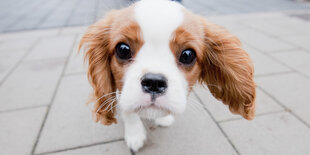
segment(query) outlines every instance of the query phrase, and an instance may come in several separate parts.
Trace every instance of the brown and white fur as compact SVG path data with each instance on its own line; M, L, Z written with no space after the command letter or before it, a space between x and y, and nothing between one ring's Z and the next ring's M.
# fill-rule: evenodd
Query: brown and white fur
M88 76L93 89L92 102L95 102L93 114L95 121L107 125L117 122L115 115L117 108L122 116L125 126L125 140L128 146L135 151L142 147L146 138L146 132L140 118L153 119L157 125L167 126L173 123L174 119L173 115L184 112L187 102L187 98L194 84L198 82L207 85L213 96L228 106L231 112L242 115L247 120L253 119L255 114L255 84L253 80L253 65L248 55L243 49L239 39L220 26L210 23L201 16L191 13L178 3L166 0L142 0L126 8L119 10L114 10L107 14L105 18L90 26L80 42L80 46L85 48L85 58L88 63ZM148 73L159 74L165 77L167 84L165 92L155 97L141 89L141 78ZM124 43L130 47L132 57L125 61L120 59L116 56L115 49L119 43ZM195 50L196 58L192 64L185 65L179 62L181 52L187 49Z

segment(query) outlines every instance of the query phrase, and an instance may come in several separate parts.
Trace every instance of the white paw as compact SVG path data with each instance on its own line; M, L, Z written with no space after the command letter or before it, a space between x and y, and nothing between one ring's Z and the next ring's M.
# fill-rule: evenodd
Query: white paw
M144 142L146 139L146 135L142 132L138 133L138 132L135 134L133 134L125 135L125 140L127 144L127 146L135 152L137 152L142 146L143 148Z
M168 116L158 118L155 120L155 124L158 126L167 127L173 124L174 120L174 116L170 115L166 115Z

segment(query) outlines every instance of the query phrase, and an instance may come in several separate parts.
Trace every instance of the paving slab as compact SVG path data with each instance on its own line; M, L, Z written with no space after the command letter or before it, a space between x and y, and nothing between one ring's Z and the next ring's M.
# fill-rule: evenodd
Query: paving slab
M273 59L269 56L261 52L259 52L255 49L245 44L244 47L244 48L249 55L253 62L254 66L254 68L255 76L259 76L271 74L286 72L291 71L291 69Z
M159 154L164 155L176 154L181 155L195 154L199 155L208 154L237 154L233 148L225 137L221 132L216 124L211 118L193 94L192 95L189 101L188 106L184 114L180 115L176 117L176 122L171 126L166 128L156 127L148 124L148 138L144 148L142 148L136 155L155 155Z
M310 76L310 52L302 51L303 50L299 50L295 51L279 53L275 53L270 56L272 56L276 59L280 61L298 71L303 74L308 76L309 78Z
M25 110L21 110L12 112L0 113L0 125L1 123L0 132L0 154L5 155L20 155L31 154L32 148L36 140L38 132L41 126L45 113L47 109L46 107L40 107L42 108L37 108Z
M289 50L296 49L296 47L288 43L264 34L259 32L255 30L249 29L244 29L244 30L236 32L236 36L238 36L242 42L244 42L250 45L256 49L260 50L262 52L268 53L268 52Z
M5 41L23 39L28 40L26 39L33 38L46 37L50 36L54 36L58 35L59 31L59 29L49 29L45 30L40 30L28 31L20 32L4 33L0 34L0 41Z
M27 38L29 39L22 38L24 39L19 39L7 41L2 41L2 43L0 45L0 53L3 52L15 50L27 50L31 48L37 41L39 39L35 38Z
M231 114L226 106L212 96L209 91L199 86L193 88L197 96L192 94L186 111L183 115L177 116L175 124L167 128L156 127L148 121L144 121L148 132L148 138L145 147L136 155L175 154L306 154L310 151L306 144L310 143L309 137L310 117L309 95L310 83L308 62L310 49L309 40L310 34L308 21L298 18L297 14L303 14L303 11L265 13L234 15L227 15L231 13L243 13L247 12L281 10L301 7L285 0L263 0L259 2L240 0L236 2L225 0L198 1L194 3L189 0L183 0L183 5L191 7L194 11L203 15L207 15L207 19L228 28L231 32L241 38L245 49L253 59L255 68L255 78L258 84L257 93L257 117L252 121L246 121L239 116ZM79 39L86 30L87 26L70 27L0 34L0 145L6 148L0 150L0 154L30 154L33 147L48 106L52 102L48 115L35 150L35 154L131 154L123 139L123 124L120 118L118 124L107 127L93 122L91 116L90 107L85 104L91 89L86 77L82 52L77 56L77 47ZM90 24L101 17L109 10L113 8L120 8L132 2L127 0L93 0L86 2L79 0L57 1L61 3L55 7L55 1L40 6L43 2L39 0L35 2L13 0L0 2L0 31L4 31L8 24L17 23L10 28L19 31L25 28L45 28L85 24ZM47 10L52 12L41 23L37 23L39 19L48 14ZM28 57L23 57L26 51L30 51ZM64 68L67 63L63 77L61 74ZM31 9L33 13L25 15ZM228 14L224 16L209 16Z
M14 67L22 58L27 51L28 50L18 50L14 51L0 50L0 84L1 86L2 82L4 79Z
M76 75L74 76L69 76L63 78L60 85L53 104L51 108L47 119L37 146L36 153L50 152L83 146L85 145L96 144L121 139L123 138L123 123L119 119L117 125L106 126L96 123L92 119L92 114L90 108L86 104L91 89L87 80L86 75Z
M41 39L37 44L26 57L25 60L33 60L46 59L63 58L67 57L72 49L76 36L74 35L65 35L61 36L45 38Z
M87 63L84 62L84 52L82 51L78 51L78 48L80 40L82 36L83 35L80 35L75 43L73 50L69 59L69 60L68 64L66 68L65 75L71 74L84 73L85 73L86 76L87 64Z
M215 99L207 88L206 86L198 85L193 89L203 103L205 107L209 110L214 118L218 121L224 121L233 119L242 118L241 116L233 114L230 112L228 106L224 105L222 102ZM277 104L274 100L264 93L264 92L257 88L256 109L256 114L258 115L275 112L282 111L284 110L281 106Z
M65 27L60 30L60 35L67 34L71 34L80 35L85 33L88 27L86 26L78 26L74 27Z
M260 19L253 19L240 21L240 23L244 24L267 34L280 37L291 36L310 34L309 30L310 28L310 24L299 19L288 16L283 15L283 17L274 18Z
M211 22L222 26L229 30L231 33L235 34L236 31L240 31L246 29L247 29L247 27L241 24L240 23L239 19L230 18L226 18L210 17L206 17L207 20Z
M282 112L275 114L260 116L251 121L242 120L238 120L226 122L221 123L220 125L234 144L240 153L246 155L271 155L280 154L284 155L303 154L307 154L310 152L310 148L308 144L310 143L310 133L309 129L302 123L290 114L286 112Z
M55 92L56 85L63 69L65 61L64 59L53 59L49 60L44 60L28 61L22 62L3 84L1 85L0 90L0 107L1 111L12 110L12 109L29 107L42 105L46 105L50 104L52 97L54 90Z
M310 80L301 75L300 75L296 73L288 73L290 74L285 74L285 76L281 75L277 75L265 77L260 77L256 79L258 85L264 90L271 95L282 104L289 108L291 110L308 124L310 124L310 108L309 104L310 100L309 92L310 88Z
M106 144L92 146L84 148L73 150L69 150L57 153L53 153L50 155L83 155L87 154L94 155L106 155L104 154L111 155L131 155L130 151L124 141L117 141L119 142L114 142Z
M52 27L72 26L77 25L83 25L92 23L100 18L108 11L125 7L134 2L130 0L90 0L86 1L78 0L70 0L62 1L56 0L45 2L38 0L30 0L26 1L15 1L15 3L8 5L12 7L5 7L3 6L7 6L6 2L0 2L0 6L5 8L0 10L0 32L5 32L16 31ZM215 15L222 15L246 13L279 11L294 10L305 10L310 8L309 3L297 3L296 1L282 0L262 0L258 2L254 1L240 0L231 1L229 0L211 0L207 1L199 0L193 2L190 0L182 0L182 4L186 7L193 10L195 12L206 16ZM60 13L63 16L59 16Z
M310 35L304 35L302 36L298 36L284 37L283 40L285 40L299 47L301 47L309 52L310 52L310 45L309 47L310 39Z

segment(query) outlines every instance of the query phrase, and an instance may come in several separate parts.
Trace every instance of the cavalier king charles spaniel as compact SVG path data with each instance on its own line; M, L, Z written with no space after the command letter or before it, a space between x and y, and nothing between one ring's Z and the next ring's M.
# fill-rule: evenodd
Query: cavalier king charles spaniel
M155 124L161 126L168 126L174 122L174 115L184 112L188 96L192 89L194 84L198 83L207 85L213 96L227 105L232 113L239 114L249 120L253 119L255 114L255 102L256 92L253 77L254 71L252 61L242 47L239 39L220 26L210 23L202 17L191 12L176 2L165 0L141 0L126 8L109 12L103 19L90 26L82 38L79 46L85 50L85 58L88 63L88 76L93 89L91 99L94 104L93 115L96 122L100 122L105 125L110 125L117 122L115 115L118 109L124 122L125 140L129 148L136 152L142 147L146 138L146 131L141 120L143 118L154 120Z

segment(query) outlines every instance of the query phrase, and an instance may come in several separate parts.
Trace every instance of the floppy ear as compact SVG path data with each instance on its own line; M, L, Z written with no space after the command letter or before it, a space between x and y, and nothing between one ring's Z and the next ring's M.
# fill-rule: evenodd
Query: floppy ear
M114 116L115 112L115 101L113 104L116 89L110 65L111 58L109 46L110 45L110 41L109 37L110 27L112 23L112 18L110 13L104 20L99 21L88 28L87 32L82 38L80 42L80 48L83 46L86 50L84 59L88 62L88 78L92 86L94 91L91 97L91 102L95 102L93 113L93 117L96 122L100 121L103 125L110 125L118 122Z
M204 38L205 44L204 55L200 80L201 83L205 83L214 97L220 100L225 104L229 106L230 111L242 115L246 119L250 120L254 118L255 114L255 102L256 94L255 83L253 78L254 70L252 62L249 56L242 48L242 46L238 38L228 32L227 30L220 26L213 24L209 23L204 20L204 30L205 34Z

